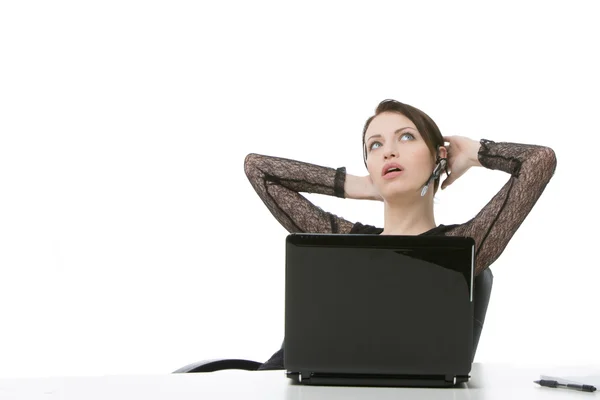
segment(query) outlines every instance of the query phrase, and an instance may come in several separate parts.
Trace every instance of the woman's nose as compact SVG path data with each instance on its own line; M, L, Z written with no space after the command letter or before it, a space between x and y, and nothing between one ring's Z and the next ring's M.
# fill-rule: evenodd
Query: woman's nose
M391 158L392 157L397 157L397 152L395 149L389 148L391 149L386 149L384 152L384 158L387 159Z

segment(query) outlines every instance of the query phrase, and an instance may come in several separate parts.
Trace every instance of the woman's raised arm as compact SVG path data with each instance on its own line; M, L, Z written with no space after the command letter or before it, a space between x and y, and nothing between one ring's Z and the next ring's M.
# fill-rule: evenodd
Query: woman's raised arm
M320 233L349 233L354 223L323 210L300 194L302 192L322 194L343 198L347 197L360 198L360 193L366 193L365 184L363 179L346 174L345 167L335 169L283 158L254 154L250 154L245 157L244 169L250 182L262 200L274 216L289 232Z
M507 183L473 219L456 227L446 234L451 235L472 237L476 244L475 274L478 274L494 262L502 253L510 240L538 200L555 171L557 161L554 151L548 147L534 145L510 143L497 143L483 139L477 155L481 165L489 169L505 171L511 175Z

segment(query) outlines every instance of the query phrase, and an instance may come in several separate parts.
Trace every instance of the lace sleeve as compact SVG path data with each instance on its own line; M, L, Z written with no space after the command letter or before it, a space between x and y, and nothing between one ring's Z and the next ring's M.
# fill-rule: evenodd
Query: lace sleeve
M481 165L489 169L499 170L512 174L507 183L475 217L466 223L457 226L446 234L456 236L467 236L475 239L476 247L475 274L478 274L493 263L502 253L510 240L538 200L554 173L556 166L556 157L554 151L550 148L541 146L510 143L496 143L482 138L478 156Z
M288 232L319 233L349 233L354 224L344 219L323 210L306 199L300 192L315 193L339 197L343 198L346 172L344 167L335 169L287 159L256 154L249 154L245 159L244 168L249 181L269 210Z

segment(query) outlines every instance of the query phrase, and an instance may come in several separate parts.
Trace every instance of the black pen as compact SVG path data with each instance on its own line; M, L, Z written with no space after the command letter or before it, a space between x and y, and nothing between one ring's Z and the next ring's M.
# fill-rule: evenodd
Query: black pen
M570 383L566 384L560 383L555 380L547 380L541 379L542 380L533 381L541 386L556 388L564 388L588 392L593 392L597 389L593 385L578 384L572 384Z

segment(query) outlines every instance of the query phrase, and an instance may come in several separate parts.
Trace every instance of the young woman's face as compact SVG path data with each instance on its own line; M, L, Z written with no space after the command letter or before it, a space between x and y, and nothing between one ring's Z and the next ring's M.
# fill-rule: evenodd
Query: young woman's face
M365 134L365 140L367 155L367 167L372 180L375 186L384 200L389 200L399 195L406 194L420 194L421 189L430 176L435 165L435 158L431 153L427 145L412 121L403 115L395 112L384 112L375 117L371 122Z

